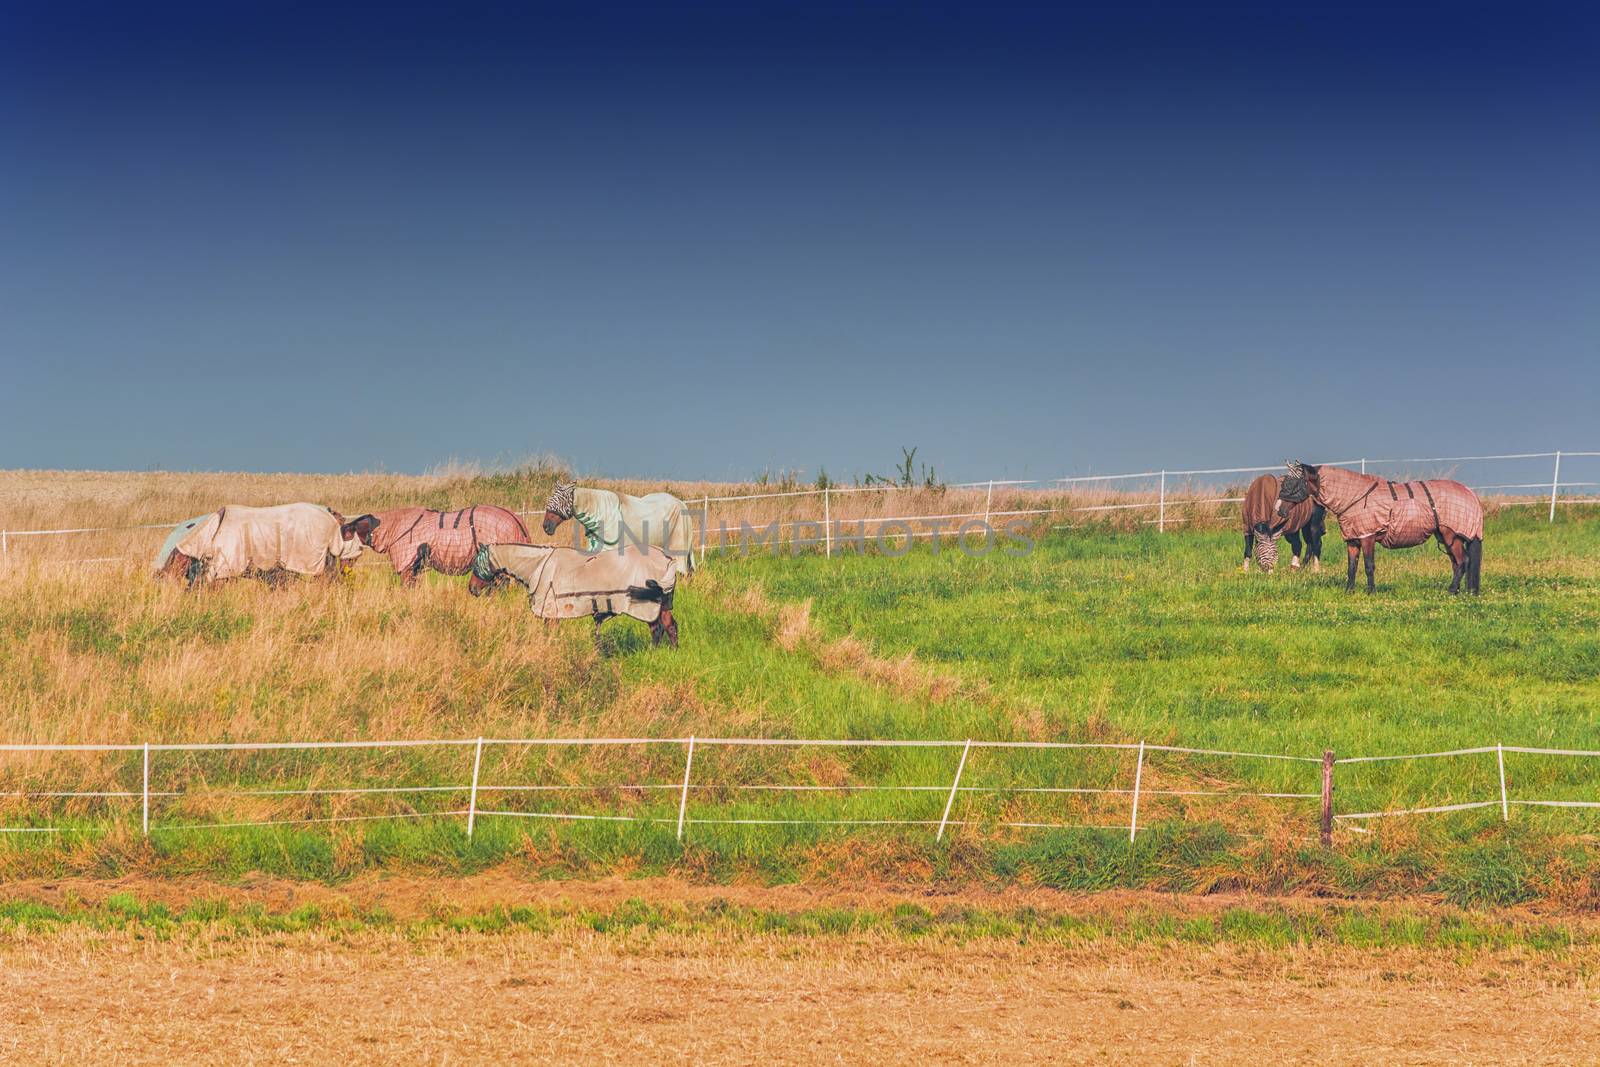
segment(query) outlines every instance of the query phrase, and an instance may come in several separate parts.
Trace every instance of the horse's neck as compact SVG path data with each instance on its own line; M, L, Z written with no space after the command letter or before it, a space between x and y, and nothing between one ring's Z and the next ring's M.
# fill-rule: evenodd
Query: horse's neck
M428 513L427 509L416 507L408 507L375 514L379 521L378 527L373 533L373 550L379 552L387 552L398 539L402 537L415 527L422 516Z
M605 490L581 488L574 490L574 515L593 538L609 543L604 536L607 523L620 518L621 509L618 494Z
M1325 468L1319 473L1319 501L1337 513L1351 506L1381 480L1375 476L1362 474L1340 468Z
M502 569L531 591L534 585L534 577L543 562L549 559L554 550L552 546L525 546L514 546L513 550L500 552L492 551L490 561L497 569Z

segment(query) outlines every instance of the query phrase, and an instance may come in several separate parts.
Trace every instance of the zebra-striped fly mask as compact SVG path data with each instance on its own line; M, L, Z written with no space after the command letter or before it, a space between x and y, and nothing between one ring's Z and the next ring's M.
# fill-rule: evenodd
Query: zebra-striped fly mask
M575 507L575 496L576 482L558 483L552 491L545 504L545 510L565 520L572 518Z

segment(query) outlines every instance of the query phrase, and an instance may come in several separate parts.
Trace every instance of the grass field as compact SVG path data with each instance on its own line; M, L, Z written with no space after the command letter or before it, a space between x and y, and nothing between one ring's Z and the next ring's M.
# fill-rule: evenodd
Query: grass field
M650 650L641 629L613 622L598 656L582 623L545 630L514 594L473 602L457 579L402 590L384 567L363 567L346 583L271 590L248 583L190 593L148 581L141 567L11 566L0 585L0 732L8 740L98 742L579 736L917 738L1165 743L1307 756L1395 754L1491 744L1600 748L1600 521L1574 507L1551 527L1526 508L1490 517L1482 598L1447 597L1448 566L1432 548L1380 555L1378 595L1343 594L1341 557L1320 574L1239 575L1237 534L1213 528L1160 533L1100 528L1052 532L1025 558L916 549L906 556L719 556L680 592L681 650ZM1381 821L1368 835L1341 828L1331 852L1316 844L1315 800L1171 794L1318 791L1318 765L1150 753L1145 766L1138 843L1128 844L1126 794L978 792L987 788L1130 788L1133 756L1127 751L974 750L951 816L962 824L936 846L931 827L735 826L706 819L938 820L960 749L697 749L687 842L673 834L684 746L574 749L490 748L484 758L485 787L542 785L541 791L484 791L489 809L653 817L661 823L581 823L484 817L469 843L462 818L179 831L176 825L457 811L458 793L235 795L240 786L259 791L461 785L470 779L471 748L161 755L152 768L152 837L138 834L138 797L0 799L0 825L70 825L72 833L3 836L0 871L11 876L270 873L328 880L376 869L464 873L501 864L541 875L676 873L715 881L868 879L906 884L1035 883L1083 890L1119 886L1386 894L1433 892L1467 905L1539 899L1587 906L1600 898L1600 866L1590 859L1594 816L1580 810L1513 809ZM1335 796L1342 812L1497 798L1494 756L1339 767ZM138 754L0 755L5 790L138 792L142 766ZM1506 762L1513 797L1600 800L1600 766L1588 760L1516 756ZM430 503L539 499L543 474L520 482L463 476L417 487ZM406 496L406 481L269 483L254 489L285 498L339 490L341 507L371 507ZM141 490L127 515L196 511L209 483ZM760 784L831 787L787 793L732 788ZM1005 829L999 822L1065 823L1072 829Z

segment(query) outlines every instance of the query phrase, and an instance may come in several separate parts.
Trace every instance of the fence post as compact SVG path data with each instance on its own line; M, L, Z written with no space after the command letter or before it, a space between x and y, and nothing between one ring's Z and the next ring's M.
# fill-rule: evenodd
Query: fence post
M1360 471L1364 476L1366 473L1366 465L1367 461L1365 457L1360 460Z
M483 746L483 737L477 738L469 800L469 806L467 828L467 835L469 839L473 836L476 811L476 802L478 793L481 761Z
M685 769L680 797L680 805L678 815L676 837L680 843L683 838L687 800L695 743L695 739L692 735L687 744L687 752Z
M1497 743L1496 747L1501 799L1503 822L1509 822L1509 810L1503 751L1503 744Z
M149 794L150 756L149 744L147 740L143 745L142 803L142 830L143 836L148 837L149 823Z
M831 558L831 519L829 487L825 484L823 489L824 503L825 553L826 557Z
M706 556L706 544L707 528L709 524L709 495L703 495L700 529L700 565L704 565Z
M991 520L992 498L994 481L990 478L986 497L984 519L984 524L986 528L990 526Z
M1130 843L1136 839L1139 800L1142 778L1142 769L1145 747L1145 743L1142 739L1139 745L1132 805L1132 811L1130 821Z
M957 792L972 741L970 737L966 742L941 820L935 842L942 840Z
M0 554L8 558L9 552L8 531L0 530Z
M1559 475L1561 459L1561 453L1559 449L1555 454L1555 462L1552 482L1549 515L1549 522L1553 523L1555 517L1559 479Z
M1331 847L1332 841L1333 809L1333 777L1335 762L1335 752L1330 749L1323 753L1322 772L1321 843L1324 848Z
M1158 532L1164 532L1166 485L1166 473L1163 469L1160 473L1159 507L1158 514Z

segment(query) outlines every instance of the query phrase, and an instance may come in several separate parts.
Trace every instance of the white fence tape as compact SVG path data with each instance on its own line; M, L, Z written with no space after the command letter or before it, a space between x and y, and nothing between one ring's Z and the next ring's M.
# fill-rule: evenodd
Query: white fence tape
M1141 779L1149 756L1161 753L1232 759L1323 763L1319 757L1130 742L1078 742L936 739L623 737L581 738L493 738L128 744L0 743L0 753L140 753L141 790L25 790L0 794L14 800L138 800L143 833L366 822L402 819L466 817L469 826L484 817L672 825L680 841L693 825L936 826L936 842L950 826L1116 829L1137 838L1139 799L1156 797L1285 800L1317 800L1323 793L1145 787ZM163 754L402 749L429 747L474 748L471 782L454 784L237 788L152 789L151 779ZM950 783L759 783L693 781L696 748L773 748L814 747L961 749L961 759ZM661 745L685 748L683 778L678 783L499 783L479 781L485 746L554 748ZM916 819L736 817L693 811L690 796L754 792L781 794L888 792L946 795L941 818ZM220 822L152 822L153 802L225 800L231 798L344 798L372 795L392 798L441 793L468 793L469 806L461 809L330 815ZM1137 752L1132 787L1079 785L969 784L961 780L973 750ZM1504 769L1504 754L1575 758L1600 758L1598 750L1498 745L1409 754L1345 757L1334 765L1495 755L1499 772L1500 796L1496 799L1333 814L1340 823L1500 807L1506 820L1512 807L1600 809L1600 800L1515 798L1509 795ZM960 795L1114 796L1130 799L1130 821L1117 825L1004 819L991 821L953 818L956 798ZM607 793L678 791L675 816L549 811L520 811L478 806L480 794ZM49 833L84 827L0 826L0 833Z

